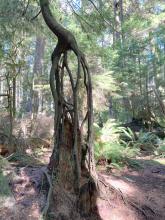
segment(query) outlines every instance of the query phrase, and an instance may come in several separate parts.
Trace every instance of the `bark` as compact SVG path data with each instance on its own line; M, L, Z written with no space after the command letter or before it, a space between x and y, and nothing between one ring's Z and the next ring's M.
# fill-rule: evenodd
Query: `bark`
M13 101L13 107L12 105L13 109L13 118L15 118L16 114L16 77L13 77L13 98L12 103Z
M50 73L50 85L55 107L54 130L54 149L50 160L49 167L52 173L53 179L53 187L54 197L58 197L59 193L58 186L62 187L63 190L74 194L77 199L77 207L81 208L81 213L85 214L89 214L92 206L91 201L91 197L95 195L96 187L97 173L96 175L93 146L93 131L92 127L93 123L93 111L91 78L85 57L79 49L75 38L72 33L59 24L50 11L48 0L40 0L41 9L43 17L47 25L56 36L58 38L58 42L52 54L52 65ZM80 105L78 97L80 86L80 78L84 77L84 87L86 88L87 100L87 110L86 114L87 131L85 144L82 144L82 137L80 129L79 117ZM77 76L74 80L73 74L68 64L69 51L73 51L77 59ZM69 102L64 94L64 74L69 76L72 93L72 97ZM89 204L84 206L84 193L86 198L88 198ZM54 202L51 202L51 206L57 213L57 207L55 208ZM56 219L61 219L58 215ZM74 219L73 218L66 217L69 219Z
M110 118L113 118L114 114L113 109L113 98L110 94L109 101L109 114Z
M163 81L165 82L165 62L163 62ZM165 42L163 45L163 54L162 55L165 60ZM163 86L163 92L165 95L165 86ZM164 84L165 84L165 83L164 83Z
M154 88L153 90L158 101L162 114L165 116L165 106L162 100L161 99L161 98L157 90Z
M119 11L120 19L121 32L121 36L122 44L123 44L124 39L123 26L124 19L123 6L123 0L121 0L119 1L120 7L120 13Z
M113 40L114 45L117 41L122 39L122 31L123 15L123 4L122 0L114 0L113 2L114 18L114 25Z
M34 89L35 84L39 85L42 84L42 78L41 78L43 74L43 62L45 46L45 38L43 37L38 36L36 39L35 52L34 64L33 69L33 87L31 88L32 100L32 114L36 116L38 112L42 112L42 103L44 96L43 98L42 88L39 88L37 91L35 90ZM37 76L37 82L35 77L35 76Z
M41 76L43 72L43 60L45 45L45 38L39 36L39 37L36 38L35 54L34 63L33 71L37 76Z
M113 37L113 44L117 43L116 42L117 37L116 32L116 27L117 26L116 22L117 24L116 19L117 14L116 11L117 11L116 4L116 0L114 0L113 3L114 19L114 24Z
M141 65L140 52L138 55L138 64L139 74L140 80L139 78L139 83L140 95L142 96L143 93L142 88L142 78Z
M9 142L10 146L12 146L12 142L13 126L13 113L12 98L12 91L11 87L10 82L9 74L6 75L7 86L8 90L7 89L8 97L8 108L10 121L9 134Z

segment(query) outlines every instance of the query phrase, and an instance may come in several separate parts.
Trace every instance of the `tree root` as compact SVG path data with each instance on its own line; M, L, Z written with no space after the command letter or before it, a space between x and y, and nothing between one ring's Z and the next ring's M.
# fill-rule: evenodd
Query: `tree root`
M47 197L45 206L42 211L41 215L41 219L45 219L46 218L50 203L50 199L52 194L53 186L52 185L52 181L50 175L49 175L47 170L43 169L43 172L46 177L49 184L49 189Z
M100 179L98 179L98 182L102 183L104 186L104 187L108 188L109 191L113 191L111 190L115 191L115 192L123 201L126 206L131 206L135 209L139 211L147 220L149 216L145 211L145 209L151 210L149 211L153 213L152 214L156 215L156 212L150 207L145 205L145 207L144 208L139 206L139 205L132 201L131 200L131 199L123 195L122 191L118 188L116 188L111 185ZM108 201L109 204L112 208L112 205L107 195L108 195L107 190L106 191L106 195L103 195L106 197L101 199L103 199L107 201Z

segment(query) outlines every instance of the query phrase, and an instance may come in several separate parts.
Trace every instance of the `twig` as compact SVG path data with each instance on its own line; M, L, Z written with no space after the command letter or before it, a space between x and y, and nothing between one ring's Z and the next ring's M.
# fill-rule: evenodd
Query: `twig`
M13 152L12 154L7 157L3 158L5 160L10 160L14 154Z
M28 0L27 4L23 12L22 11L22 16L25 16L29 6L30 0Z
M32 21L36 19L39 15L41 13L41 9L34 17L32 17L30 21Z

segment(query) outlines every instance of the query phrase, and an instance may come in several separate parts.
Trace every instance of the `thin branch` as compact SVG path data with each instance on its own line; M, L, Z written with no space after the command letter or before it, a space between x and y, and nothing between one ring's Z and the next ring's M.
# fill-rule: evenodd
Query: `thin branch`
M82 122L80 128L81 133L83 129L83 127L88 117L88 111L87 111L85 116Z
M46 217L48 210L50 202L50 200L52 193L53 189L52 182L50 175L49 175L47 170L43 169L43 172L45 175L49 184L49 189L46 201L46 204L42 211L42 217Z
M92 0L88 0L93 6L103 20L104 22L112 28L112 30L117 32L120 33L116 30L115 29L109 21L107 21L101 11L100 11Z
M73 12L76 16L85 22L88 26L94 30L95 30L95 27L93 26L80 15L75 11L71 3L67 0L67 1Z
M27 4L23 12L22 11L22 16L26 16L25 15L27 12L30 2L30 0L28 0Z
M33 18L32 17L30 21L33 21L40 15L41 11L41 9Z
M70 80L72 89L73 92L74 88L74 82L73 78L72 73L68 65L67 57L67 53L65 53L64 57L65 55L64 60L65 58L64 62L65 60L65 66L67 71L69 75Z

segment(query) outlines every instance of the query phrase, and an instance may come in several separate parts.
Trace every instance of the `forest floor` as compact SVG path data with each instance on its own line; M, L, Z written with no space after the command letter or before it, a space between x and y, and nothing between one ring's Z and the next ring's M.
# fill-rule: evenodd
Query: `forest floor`
M136 159L142 166L138 169L126 167L122 170L112 170L108 171L103 167L99 167L98 170L99 178L104 186L104 196L99 196L96 201L98 216L99 214L99 220L139 220L143 219L154 220L161 220L165 219L165 159L156 159L151 156L146 156ZM46 167L50 153L50 149L41 154L41 160L45 162L42 165L39 161L35 161L32 165L30 162L25 165L25 160L9 163L0 174L0 220L39 220L41 216L41 211L44 207L46 202L48 188L49 188L45 173ZM82 220L86 220L86 218L82 218Z
M141 219L156 220L165 220L165 159L156 159L151 156L145 156L137 159L136 161L140 163L141 168L135 169L127 167L121 171L115 170L108 172L103 169L102 171L99 171L99 175L101 175L107 183L108 183L120 192L122 198L118 203L114 200L109 197L110 204L108 209L105 204L100 207L100 215L101 219L106 220L137 220Z

